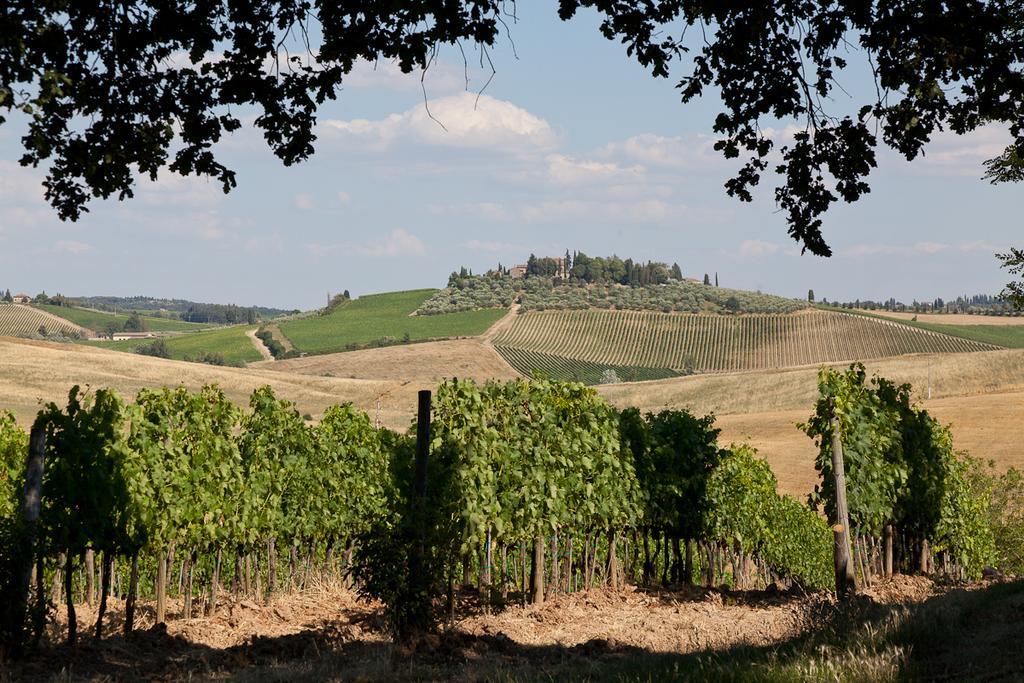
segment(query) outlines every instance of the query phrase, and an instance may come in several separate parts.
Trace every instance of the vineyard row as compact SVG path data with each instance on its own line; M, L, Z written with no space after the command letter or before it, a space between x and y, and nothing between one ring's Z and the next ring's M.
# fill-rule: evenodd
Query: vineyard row
M765 369L922 353L951 353L995 350L995 346L920 329L894 322L825 311L812 311L804 313L731 316L666 314L653 311L537 311L519 315L512 326L494 339L508 359L512 357L512 349L542 353L604 366L630 366L712 372ZM521 371L531 371L510 360Z

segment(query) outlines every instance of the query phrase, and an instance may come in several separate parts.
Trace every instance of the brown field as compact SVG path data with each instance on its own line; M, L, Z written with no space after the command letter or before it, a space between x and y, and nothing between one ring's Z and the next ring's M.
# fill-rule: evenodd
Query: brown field
M755 446L770 463L784 492L802 496L812 490L817 477L812 465L816 451L813 442L794 426L810 417L817 394L816 379L817 367L787 370L683 377L652 382L601 386L598 390L613 404L655 411L667 407L685 407L700 413L715 412L724 443L744 441ZM904 357L865 363L869 373L878 373L893 380L912 383L919 398L926 398L930 367L932 399L923 403L942 422L952 424L955 445L979 458L995 460L998 468L1024 467L1024 451L1019 436L1019 425L1024 424L1024 350L1011 350L980 353Z
M1020 425L1024 424L1024 391L942 398L924 401L923 405L942 423L952 425L955 448L986 461L993 460L999 471L1012 467L1024 468L1024 451L1020 439ZM720 415L716 423L722 430L721 439L723 443L746 442L756 446L760 455L768 461L779 481L782 492L802 497L812 491L818 479L813 464L817 450L812 440L796 428L796 424L807 420L811 413L811 407L787 411Z
M217 383L237 403L247 406L249 394L260 385L271 384L280 396L294 402L300 412L318 415L328 406L347 401L374 415L376 398L385 393L380 416L383 425L403 429L408 426L415 402L415 386L389 381L341 379L271 372L263 369L240 369L161 359L91 347L0 337L0 409L11 409L23 424L30 423L38 409L41 401L64 401L72 384L102 388L113 388L130 397L141 388L183 384L193 389L208 383Z
M491 347L473 339L464 339L421 343L306 357L273 362L251 363L252 367L280 372L359 379L379 379L434 384L447 377L470 378L480 382L490 379L509 379L521 376Z
M892 312L881 310L866 310L865 312L876 315L901 320L911 320L916 316L918 322L939 324L958 325L1024 325L1024 316L1015 317L959 314L935 314L923 313L917 314L910 312Z

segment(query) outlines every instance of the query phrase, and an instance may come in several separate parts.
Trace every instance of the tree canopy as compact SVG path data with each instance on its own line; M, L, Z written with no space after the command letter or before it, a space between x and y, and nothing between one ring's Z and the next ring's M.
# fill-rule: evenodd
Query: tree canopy
M160 169L217 178L225 192L236 186L235 173L215 155L214 143L242 126L243 115L256 108L254 122L275 154L288 166L312 155L318 107L333 99L358 60L393 60L404 72L428 68L441 46L470 44L485 53L516 19L514 0L409 0L399 3L286 0L245 3L138 0L114 6L56 0L9 0L0 16L0 124L16 108L28 117L22 164L47 167L45 196L63 219L78 219L91 197L131 197L137 174L155 178ZM951 0L941 3L918 0L725 3L702 0L559 0L559 17L567 21L583 8L599 13L603 37L623 43L626 54L660 78L675 77L684 104L716 88L723 105L713 124L718 152L742 165L724 185L728 194L747 202L767 171L780 177L774 194L793 238L814 255L832 254L822 232L822 216L836 201L854 202L867 192L879 141L911 160L920 155L937 130L963 134L990 123L1007 125L1015 141L989 169L1004 175L1024 157L1024 26L1021 0ZM846 93L841 82L850 59L871 71L875 87L865 96ZM798 122L792 140L773 138L769 128L779 121ZM853 105L848 111L832 111L838 92Z

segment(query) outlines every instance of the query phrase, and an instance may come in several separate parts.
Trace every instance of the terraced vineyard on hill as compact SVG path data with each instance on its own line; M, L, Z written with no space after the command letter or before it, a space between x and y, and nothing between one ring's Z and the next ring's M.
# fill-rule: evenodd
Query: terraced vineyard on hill
M81 328L68 321L46 314L26 305L2 304L0 308L0 336L36 335L42 325L49 334L60 333L69 336L81 333Z
M674 314L634 311L588 311L531 311L518 315L514 323L494 339L495 348L519 371L529 375L536 368L557 375L547 369L571 366L536 354L596 365L601 368L627 367L702 372L754 370L897 356L912 353L935 353L984 351L999 348L993 345L919 329L898 322L825 311L808 311L799 313L731 316Z

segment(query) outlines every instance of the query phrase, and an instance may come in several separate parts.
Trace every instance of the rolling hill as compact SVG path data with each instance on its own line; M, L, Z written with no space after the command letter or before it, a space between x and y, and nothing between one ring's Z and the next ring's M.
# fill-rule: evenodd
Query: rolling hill
M15 336L30 335L35 336L39 334L40 327L44 327L49 334L58 333L68 336L82 335L85 331L78 324L27 305L15 304L0 304L0 336Z
M102 332L110 322L123 325L127 318L125 313L117 314L101 311L70 306L60 306L40 304L35 307L65 319L79 326L97 332ZM170 331L194 331L208 328L212 325L186 322L181 320L142 315L141 318L147 329L155 332Z
M219 327L202 331L163 338L172 359L181 360L195 358L201 354L219 354L227 364L241 364L261 360L263 357L246 334L247 330L256 329L251 325L238 325L227 327ZM84 342L88 345L117 351L134 352L141 346L152 344L154 339L132 339L115 341L93 340Z
M760 370L924 353L958 353L996 350L998 346L872 317L817 310L786 314L759 314L736 316L670 314L645 311L543 311L522 313L492 340L497 350L520 372L546 371L552 378L572 378L564 374L574 361L612 368L630 367L642 369L648 380L653 369L690 373ZM566 360L561 364L551 361L552 357Z
M386 345L404 340L409 341L442 338L470 337L479 335L508 312L504 309L484 309L428 316L412 316L413 312L437 290L424 289L362 296L345 303L326 315L313 315L281 322L278 328L300 353L316 354L352 350L373 345Z

